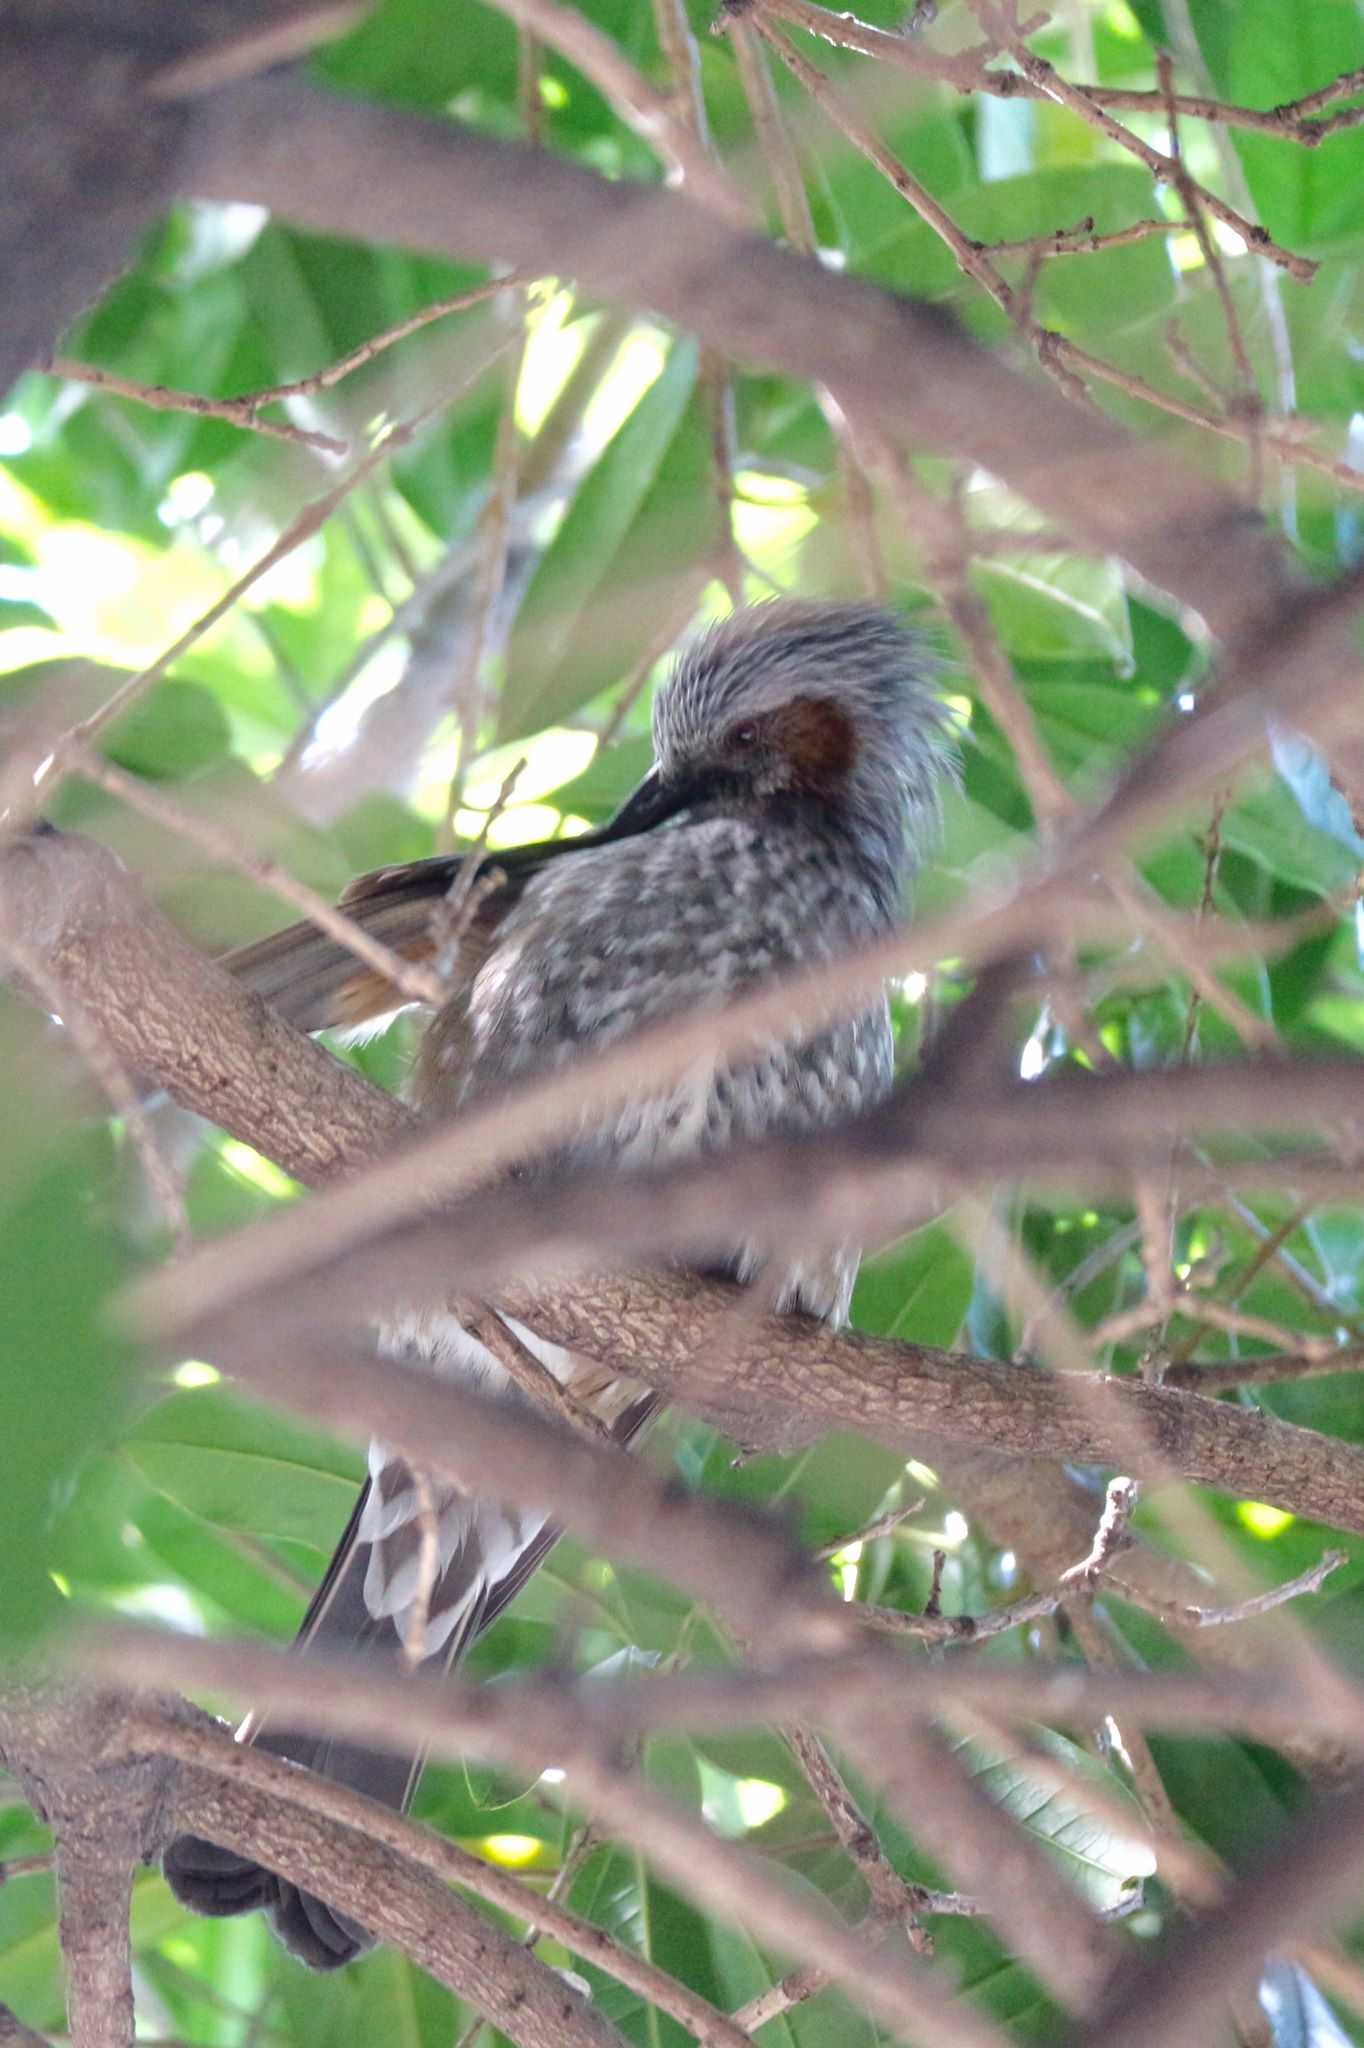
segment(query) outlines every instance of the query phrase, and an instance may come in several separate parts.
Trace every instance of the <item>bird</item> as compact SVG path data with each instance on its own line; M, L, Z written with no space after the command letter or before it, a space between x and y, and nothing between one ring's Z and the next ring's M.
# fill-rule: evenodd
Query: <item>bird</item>
M447 1117L533 1077L558 1072L653 1021L722 1003L779 974L829 961L889 930L905 913L910 881L934 845L956 760L927 638L875 603L778 599L735 610L682 648L653 703L653 768L610 821L596 831L489 855L473 879L455 855L405 864L359 878L340 900L350 915L409 959L438 956L441 904L461 877L468 909L453 989L422 1038L408 1093L422 1116ZM507 1606L557 1541L557 1529L532 1506L479 1498L424 1478L381 1442L370 1446L368 1479L300 1629L299 1642L447 1670ZM592 1168L630 1171L711 1157L744 1143L819 1131L871 1109L893 1085L893 1033L885 996L808 1038L766 1042L588 1120L537 1171ZM339 1968L373 1944L366 1929L252 1859L184 1834L166 1848L162 1870L182 1903L215 1916L264 1909L288 1950L315 1969ZM355 1027L398 1005L391 987L318 929L303 923L228 956L234 973L302 1028ZM423 1760L250 1719L238 1735L405 1811ZM452 1311L426 1309L388 1320L380 1337L388 1354L514 1401L521 1398L496 1354ZM774 1306L839 1324L846 1319L860 1251L845 1244L789 1257L770 1273L756 1244L725 1246L724 1268L741 1281L762 1274ZM623 1447L638 1435L656 1407L653 1393L505 1318L510 1341L529 1350ZM439 1549L434 1574L428 1559L433 1515Z

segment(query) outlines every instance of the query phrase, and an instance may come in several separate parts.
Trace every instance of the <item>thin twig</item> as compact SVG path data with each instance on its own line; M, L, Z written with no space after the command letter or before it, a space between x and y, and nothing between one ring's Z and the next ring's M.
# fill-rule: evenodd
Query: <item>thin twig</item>
M361 344L321 370L283 384L229 398L214 398L124 378L100 367L54 356L41 366L49 374L104 389L154 409L180 411L225 422L276 439L298 443L332 455L346 455L350 442L288 423L266 421L259 416L265 407L327 391L389 348L433 322L469 309L520 282L511 275L431 303Z
M730 39L735 51L739 74L757 138L770 175L787 240L797 252L813 256L816 245L813 219L796 151L774 88L766 52L752 25L739 15L730 22ZM874 496L849 420L831 392L821 386L816 394L837 446L853 550L867 594L881 600L890 586L876 525Z
M1264 1317L1253 1315L1181 1287L1171 1291L1167 1298L1144 1301L1107 1316L1087 1334L1096 1350L1126 1341L1138 1333L1164 1324L1173 1315L1183 1315L1191 1320L1274 1345L1279 1352L1291 1352L1319 1359L1326 1368L1339 1349L1332 1337L1306 1338ZM1258 1360L1241 1360L1241 1378L1251 1377Z
M473 1306L462 1309L460 1319L466 1330L489 1350L511 1380L541 1406L581 1436L599 1444L614 1441L611 1429L600 1417L577 1400L572 1393L520 1339L504 1318L491 1309Z
M1091 216L1071 228L1059 227L1048 234L982 243L981 250L992 259L1014 255L1054 257L1076 254L1094 254L1185 231L1187 222L1162 218L1141 218L1117 230L1097 231Z
M880 1631L936 1643L980 1643L1050 1615L1070 1598L1091 1595L1125 1541L1127 1525L1136 1506L1137 1490L1134 1481L1121 1476L1110 1481L1103 1510L1089 1554L1062 1574L1052 1588L1034 1593L1008 1606L976 1616L945 1617L925 1609L920 1615L869 1603L860 1603L850 1611Z
M72 750L69 766L84 780L93 783L281 898L377 973L408 1001L439 1008L449 991L441 974L404 958L364 929L342 909L250 845L231 827L194 811L156 787L128 773L84 745Z
M1248 492L1252 503L1258 504L1263 486L1263 446L1259 429L1264 409L1249 357L1238 311L1228 284L1222 259L1204 218L1203 193L1188 172L1180 142L1178 110L1175 103L1173 61L1168 51L1157 52L1158 86L1166 101L1170 143L1170 160L1174 168L1174 180L1206 268L1216 290L1241 387L1235 408L1247 426L1250 461Z
M584 15L553 0L496 0L502 11L558 52L600 90L623 120L685 180L696 198L736 226L752 226L747 201L709 155L700 136L677 111L670 96L656 89L629 61L618 45Z
M403 1650L408 1662L415 1670L427 1657L427 1635L431 1603L440 1574L439 1520L433 1487L429 1476L418 1468L410 1467L409 1472L415 1497L418 1532L417 1582L404 1625Z
M1364 1352L1357 1348L1299 1352L1283 1355L1243 1357L1224 1362L1179 1362L1170 1367L1164 1375L1164 1384L1206 1394L1215 1394L1248 1386L1292 1383L1307 1379L1364 1371Z
M859 1529L815 1549L812 1554L817 1560L826 1561L855 1545L865 1545L892 1533L906 1520L920 1512L925 1505L925 1499L921 1496L903 1506L892 1509L876 1517Z
M1023 75L1040 88L1043 96L1063 105L1137 159L1161 182L1180 187L1180 167L1173 157L1156 150L1107 112L1105 107L1059 73L1054 66L1027 47L1027 29L1012 19L1012 9L993 0L970 0L974 10L1001 50L1007 51ZM1247 220L1217 194L1189 180L1188 187L1196 192L1200 204L1242 239L1247 248L1270 258L1300 282L1310 283L1320 265L1276 245L1261 226Z
M753 2035L771 2020L807 2001L821 1990L828 1981L827 1975L819 1969L806 1965L793 1969L772 1985L733 2011L731 2018L745 2035Z
M138 698L237 605L244 594L323 526L350 494L401 447L408 444L430 413L451 403L458 391L449 389L414 418L383 433L369 452L326 492L303 507L274 542L186 630L149 665L126 679L97 710L73 726L39 765L32 779L41 788L43 802L65 773L70 756L90 743L127 712ZM488 368L489 357L459 383L464 389Z
M493 625L505 587L520 464L521 437L516 418L516 396L526 352L530 301L524 299L520 308L516 341L508 357L489 488L479 519L478 555L466 620L462 659L450 691L459 736L458 755L446 797L445 830L451 839L468 767L478 742L487 700L484 671L491 648Z
M1316 1563L1289 1581L1228 1605L1206 1607L1184 1603L1162 1604L1138 1598L1125 1589L1123 1594L1168 1625L1199 1628L1232 1625L1255 1619L1304 1595L1318 1591L1328 1577L1347 1561L1346 1552L1329 1548Z
M279 19L269 19L196 49L153 72L142 89L153 99L175 100L195 97L275 66L301 58L320 43L341 34L366 13L366 0L311 0L308 5L284 11Z
M182 412L198 417L216 419L267 438L306 447L328 455L345 456L350 444L345 440L287 422L276 422L258 418L258 407L274 396L219 399L155 384L145 384L100 367L68 358L54 357L36 367L48 375L95 388L155 410Z
M736 606L743 602L743 564L733 532L734 470L734 410L729 368L720 352L703 347L698 367L698 385L708 417L711 461L711 483L717 523L714 571ZM683 0L654 0L653 10L656 29L672 83L673 99L701 149L715 161L701 81L699 54Z
M466 850L451 886L432 914L432 937L437 971L448 985L454 983L459 973L461 944L472 929L482 903L502 886L505 876L497 866L483 867L487 838L494 822L501 816L527 763L524 755L515 762L505 776L472 844Z

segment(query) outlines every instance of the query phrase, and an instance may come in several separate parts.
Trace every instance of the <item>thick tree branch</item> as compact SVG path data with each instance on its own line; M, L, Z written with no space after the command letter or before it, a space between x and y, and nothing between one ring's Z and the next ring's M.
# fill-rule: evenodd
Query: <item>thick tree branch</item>
M168 1798L166 1758L200 1756L206 1725L179 1702L156 1712L126 1695L44 1686L7 1690L0 1698L0 1752L56 1835L62 1948L67 1967L72 2039L81 2048L123 2048L134 2039L128 1915L133 1873L180 1826L195 1826L219 1841L265 1860L370 1926L528 2048L621 2048L621 2036L515 1939L446 1888L441 1877L370 1834L243 1782L232 1766L243 1754L225 1730L210 1729L225 1760L219 1770L230 1782L177 1784L175 1804ZM272 1771L307 1788L308 1776L262 1757Z
M737 1314L739 1291L678 1272L500 1281L497 1299L518 1317L573 1349L684 1402L747 1444L775 1447L834 1429L849 1429L921 1456L926 1436L989 1445L1000 1451L1177 1475L1235 1495L1269 1502L1306 1518L1364 1535L1364 1449L1258 1412L1138 1381L1058 1374L826 1327L805 1318ZM318 1341L327 1311L431 1296L429 1255L410 1271L392 1245L382 1253L354 1252L307 1295L308 1328L300 1327L301 1298L288 1288L269 1296L272 1342L258 1359L239 1318L174 1314L157 1332L181 1349L220 1358L272 1398L296 1402L306 1378L315 1408L341 1430L397 1432L397 1413L420 1451L423 1430L437 1427L435 1397L454 1393L393 1373L382 1396L372 1394L361 1364L328 1377L339 1336L304 1368L297 1354ZM290 1375L279 1373L280 1330L293 1326ZM513 1493L540 1500L538 1495L512 1477Z
M739 1914L762 1933L772 1884L753 1857L710 1839L691 1818L600 1763L613 1735L666 1720L669 1697L682 1725L705 1725L707 1692L724 1719L734 1719L734 1687L748 1696L755 1720L855 1698L885 1700L886 1681L875 1665L820 1659L775 1684L758 1674L569 1687L558 1679L489 1691L458 1680L435 1686L376 1674L364 1667L333 1666L334 1682L319 1686L316 1672L266 1646L212 1643L123 1627L86 1646L104 1669L159 1681L237 1688L359 1739L404 1742L420 1735L448 1754L471 1749L522 1768L535 1767L551 1752L568 1768L572 1793L625 1837L639 1840L690 1891L730 1858L754 1878L755 1891ZM1132 2047L1207 2037L1169 2031L1183 2009L1170 1986L1195 2002L1206 2030L1210 2003L1271 1945L1313 1922L1323 1900L1342 1901L1357 1878L1361 1839L1360 1793L1310 1815L1259 1860L1254 1874L1201 1929L1179 1929L1150 1961L1127 1973L1074 2048L1121 2038ZM1184 1674L1055 1673L971 1661L904 1667L904 1692L935 1691L960 1705L973 1683L1001 1699L1028 1694L1040 1706L1050 1688L1065 1712L1126 1711L1140 1695L1192 1702L1215 1682ZM703 1859L687 1872L673 1863L687 1843ZM231 1770L230 1745L223 1741L224 1770ZM1354 1726L1356 1741L1364 1737L1364 1714ZM1245 1688L1264 1696L1264 1679ZM1293 1712L1291 1676L1284 1711ZM1215 1685L1219 1709L1225 1681Z
M41 952L57 981L80 1002L128 1068L169 1089L177 1101L261 1150L294 1176L312 1184L380 1154L414 1126L404 1107L296 1032L187 943L145 897L141 886L105 849L83 838L45 833L0 846L0 934Z
M298 1716L317 1729L402 1749L427 1747L455 1757L471 1750L497 1759L522 1742L527 1755L566 1757L587 1742L630 1747L654 1731L706 1732L802 1719L825 1726L847 1699L882 1708L889 1728L909 1712L927 1719L958 1712L1079 1729L1110 1714L1145 1729L1235 1732L1274 1747L1308 1714L1355 1753L1364 1752L1364 1694L1347 1684L1309 1699L1291 1662L1268 1666L1261 1645L1255 1668L1231 1676L1189 1669L1158 1671L993 1657L957 1649L936 1657L902 1655L863 1631L857 1648L840 1655L797 1653L768 1663L607 1680L537 1673L490 1688L454 1674L433 1682L378 1670L361 1659L313 1651L306 1663L260 1641L193 1639L145 1624L117 1621L84 1630L69 1649L73 1661L113 1684L181 1685L222 1694L248 1694L257 1705ZM190 1762L207 1763L201 1748L162 1733L147 1746ZM504 1904L481 1878L469 1888Z
M540 1770L551 1755L568 1772L572 1796L620 1839L639 1847L677 1888L711 1914L732 1915L783 1954L820 1963L857 2003L895 2031L933 2048L1003 2048L1002 2037L986 2019L952 2000L933 1972L884 1947L876 1947L826 1915L753 1852L713 1836L700 1820L620 1765L619 1756L595 1721L590 1697L574 1713L542 1691L538 1707L531 1692L519 1695L526 1712L502 1713L505 1690L387 1679L356 1672L357 1685L318 1686L317 1668L259 1645L229 1646L138 1631L142 1680L200 1684L267 1695L296 1717L347 1721L353 1734L365 1723L370 1741L406 1740L411 1709L439 1707L445 1753L471 1750L520 1769ZM278 1803L267 1798L261 1806L261 1831L249 1846L274 1865L275 1853L268 1831ZM340 1897L336 1867L320 1854L304 1881ZM215 1840L219 1811L184 1807L181 1815ZM234 1745L223 1740L223 1771L232 1775ZM343 1900L349 1910L364 1914L369 1907ZM111 1642L109 1661L120 1654Z
M493 1491L514 1487L554 1510L590 1542L675 1577L751 1633L756 1615L768 1642L854 1647L858 1611L836 1605L812 1582L791 1575L777 1534L720 1505L679 1499L640 1467L586 1444L560 1447L544 1425L456 1395L448 1404L423 1398L451 1392L389 1368L381 1383L318 1346L310 1361L303 1331L288 1340L290 1399L349 1428L382 1406L385 1432L401 1447L419 1446L427 1463ZM948 1758L925 1743L916 1726L914 1681L888 1663L869 1706L839 1660L843 1683L821 1706L829 1724L871 1781L882 1786L905 1821L967 1889L978 1892L1018 1946L1063 1997L1086 2004L1104 1968L1101 1936L1074 1927L1059 1940L1068 1902L1052 1897L1045 1882L1012 1866L1027 1855L1020 1837L1002 1838L995 1812L976 1808ZM1334 1685L1305 1692L1279 1739L1318 1742L1329 1733L1338 1747L1360 1710L1353 1702L1340 1720ZM226 1355L266 1392L276 1384L278 1325L272 1322L270 1344L254 1346L261 1358L254 1372L238 1342ZM898 1703L891 1722L885 1720L885 1702Z
M301 1771L258 1748L231 1742L220 1724L186 1714L178 1704L170 1713L142 1700L135 1711L150 1750L221 1779L217 1796L230 1802L234 1788L242 1784L377 1843L407 1864L414 1864L447 1885L457 1886L545 1934L688 2026L707 2048L740 2048L744 2038L717 2008L634 1950L506 1870L336 1782ZM167 1834L197 1824L179 1794ZM407 1951L426 1966L424 1954ZM473 1989L460 1994L476 2002Z
M165 1767L133 1754L118 1740L123 1717L117 1697L46 1685L10 1687L0 1699L0 1758L18 1779L33 1809L49 1824L54 1834L61 1947L66 1966L69 2027L74 2048L131 2048L134 2025L128 1916L134 1873L152 1845Z
M355 1918L383 1940L392 1944L482 2013L521 2048L622 2048L623 2036L558 1974L475 1909L453 1896L440 1880L399 1855L366 1827L347 1826L225 1769L221 1779L198 1773L178 1786L176 1805L178 1823L194 1833L255 1859Z
M926 1433L982 1441L1024 1455L1124 1463L1120 1435L1068 1400L1063 1382L1014 1366L826 1330L789 1318L735 1320L718 1355L713 1339L733 1296L678 1274L504 1283L507 1304L555 1336L685 1399L748 1441L769 1443L798 1429L855 1428L914 1449ZM26 943L40 945L130 1067L158 1078L182 1100L252 1142L300 1177L319 1178L374 1156L412 1124L402 1107L284 1026L184 943L104 854L84 842L41 836L3 854L0 915ZM1344 1529L1364 1526L1364 1454L1353 1446L1184 1392L1124 1383L1113 1388L1114 1412L1146 1433L1164 1462L1187 1477L1277 1504ZM239 1243L182 1265L157 1317L161 1333L187 1336L216 1298L205 1276L220 1272L228 1298L239 1299L250 1275ZM406 1287L429 1290L430 1255L410 1272L392 1241L382 1246L382 1279L366 1266L378 1253L353 1251L329 1292L367 1310ZM411 1161L384 1170L401 1183L414 1177ZM309 1221L302 1215L271 1232L282 1239ZM506 1137L506 1112L490 1118ZM449 1224L422 1226L439 1237Z
M261 1344L259 1317L240 1318L219 1354L250 1384L322 1418L354 1427L359 1408L388 1441L436 1474L508 1499L529 1499L565 1520L584 1540L674 1577L716 1607L744 1640L774 1647L856 1650L862 1635L856 1612L832 1599L823 1580L792 1549L778 1527L721 1504L687 1497L659 1482L643 1462L563 1434L500 1404L439 1386L427 1375L337 1356L326 1343L268 1317L269 1340ZM1041 1857L1038 1847L985 1800L955 1757L913 1723L888 1728L882 1710L851 1703L834 1712L834 1728L866 1774L885 1789L903 1819L1002 1922L1031 1964L1061 1997L1082 2010L1090 2003L1116 1960L1107 1935ZM449 1403L431 1405L423 1396L450 1395ZM280 1355L290 1359L287 1376L275 1369Z

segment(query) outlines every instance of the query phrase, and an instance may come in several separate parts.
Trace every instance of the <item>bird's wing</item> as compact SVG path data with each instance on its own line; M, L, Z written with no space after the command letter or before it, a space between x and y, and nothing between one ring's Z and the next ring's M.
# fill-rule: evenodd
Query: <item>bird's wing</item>
M406 999L385 979L324 930L304 920L223 956L221 964L247 989L266 1000L299 1030L354 1029L402 1006ZM457 876L461 862L455 856L440 856L379 870L351 882L337 906L371 936L383 942L407 961L425 964L433 959L436 947L433 913Z

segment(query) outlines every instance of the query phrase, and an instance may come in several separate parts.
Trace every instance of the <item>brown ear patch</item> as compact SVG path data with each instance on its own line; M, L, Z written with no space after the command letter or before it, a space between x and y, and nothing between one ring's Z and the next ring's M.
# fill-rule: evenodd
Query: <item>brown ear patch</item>
M829 698L798 698L782 709L772 721L772 736L791 765L794 786L806 793L820 795L835 793L846 781L854 765L856 745L853 723L844 708Z

